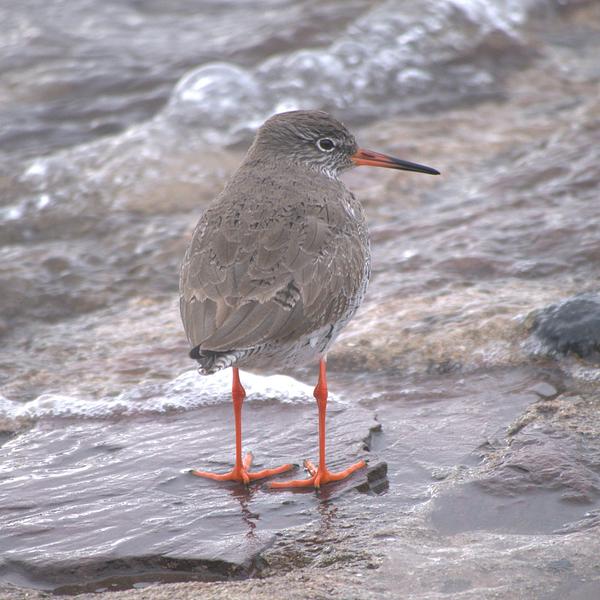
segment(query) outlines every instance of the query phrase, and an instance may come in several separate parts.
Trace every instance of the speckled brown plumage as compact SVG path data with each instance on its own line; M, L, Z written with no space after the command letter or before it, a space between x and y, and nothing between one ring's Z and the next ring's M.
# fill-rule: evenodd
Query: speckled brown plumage
M199 221L184 260L181 273L181 313L185 329L203 374L233 365L248 369L277 369L305 363L323 355L341 329L353 315L363 299L370 273L370 252L366 222L361 205L335 174L301 160L292 160L285 152L286 138L281 145L267 137L266 150L260 133L241 166L224 190L208 207ZM334 136L346 142L349 155L357 149L354 139L342 125L323 113L286 113L289 117L317 128L317 137Z

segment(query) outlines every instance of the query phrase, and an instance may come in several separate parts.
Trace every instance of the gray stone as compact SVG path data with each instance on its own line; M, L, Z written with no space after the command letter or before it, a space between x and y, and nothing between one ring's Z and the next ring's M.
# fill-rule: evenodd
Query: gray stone
M600 296L593 293L577 295L559 304L552 305L538 312L535 316L532 329L535 334L545 345L549 352L564 354L573 353L583 358L597 362L600 358Z

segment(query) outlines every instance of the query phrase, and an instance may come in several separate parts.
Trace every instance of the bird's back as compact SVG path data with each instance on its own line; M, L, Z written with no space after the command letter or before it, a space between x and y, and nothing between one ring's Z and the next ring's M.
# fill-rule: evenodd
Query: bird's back
M322 354L359 305L366 289L370 265L369 243L363 210L359 203L340 181L318 172L309 172L294 165L246 160L224 190L204 212L195 230L182 266L180 285L180 307L185 330L203 372L212 372L233 364L247 368L279 368L306 362Z

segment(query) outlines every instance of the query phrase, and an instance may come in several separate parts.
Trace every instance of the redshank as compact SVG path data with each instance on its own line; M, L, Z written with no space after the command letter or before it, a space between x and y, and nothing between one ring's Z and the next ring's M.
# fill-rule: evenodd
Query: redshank
M235 467L225 475L193 470L192 474L216 480L248 482L292 470L292 464L251 472L251 453L242 458L241 410L245 394L237 369L277 371L319 360L319 377L314 392L318 408L319 432L319 465L304 461L310 478L271 483L271 488L320 486L328 482L340 480L366 465L364 459L336 474L327 470L325 458L325 423L327 396L326 352L362 302L370 275L370 242L362 205L338 178L342 172L359 164L439 175L435 169L358 147L353 135L338 121L322 111L292 111L274 115L261 126L241 166L200 218L182 264L180 284L180 307L184 327L192 349L189 355L199 363L199 374L208 375L231 366L233 374L232 394L236 441Z

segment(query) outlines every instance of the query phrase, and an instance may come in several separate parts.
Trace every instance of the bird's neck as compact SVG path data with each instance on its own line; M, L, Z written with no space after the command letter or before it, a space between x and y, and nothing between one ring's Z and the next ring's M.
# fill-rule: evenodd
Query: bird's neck
M275 170L283 173L287 172L306 173L312 177L323 178L339 182L339 174L336 170L324 168L321 164L297 160L295 157L283 155L253 144L249 150L238 170L247 169L252 170L256 169L260 172Z

